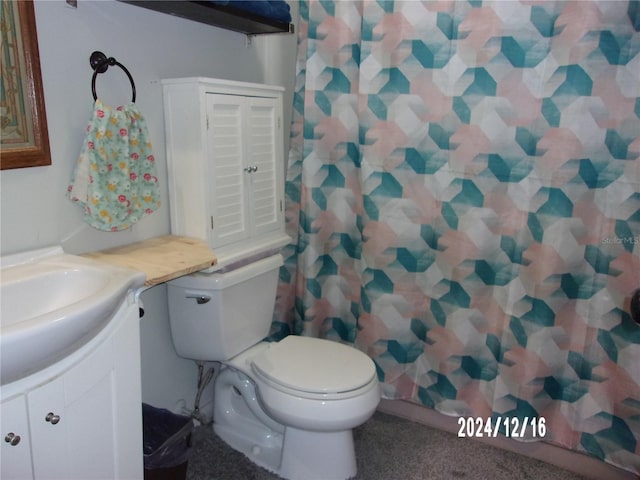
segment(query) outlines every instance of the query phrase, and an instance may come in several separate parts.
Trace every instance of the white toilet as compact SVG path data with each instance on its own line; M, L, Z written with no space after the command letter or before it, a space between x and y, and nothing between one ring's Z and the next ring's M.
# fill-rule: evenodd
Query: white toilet
M168 296L171 331L177 354L186 358L224 363L214 383L214 431L230 446L243 453L255 463L287 479L298 480L336 480L354 477L357 469L351 429L364 423L374 412L380 400L380 392L374 363L368 356L354 348L333 341L299 336L289 336L279 342L268 343L262 340L268 335L273 313L281 256L275 254L226 273L194 274L168 282Z

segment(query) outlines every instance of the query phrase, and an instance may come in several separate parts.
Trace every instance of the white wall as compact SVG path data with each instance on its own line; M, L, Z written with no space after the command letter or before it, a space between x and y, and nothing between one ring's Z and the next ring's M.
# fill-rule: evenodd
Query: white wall
M70 253L82 253L116 246L170 233L162 100L160 79L193 76L206 76L242 81L283 85L286 89L285 110L289 119L295 71L296 35L280 34L254 37L249 46L244 35L111 0L78 0L77 9L69 7L64 0L35 0L35 10L42 75L52 159L52 166L1 171L0 177L0 251L3 255L58 244ZM135 80L137 92L136 104L146 118L157 164L163 204L161 209L123 232L100 232L83 223L81 208L66 200L65 193L92 109L90 53L97 49L125 65ZM165 286L158 286L143 294L147 315L142 319L143 373L143 401L170 408L180 399L194 394L183 378L190 377L195 382L195 368L192 363L177 357L169 340ZM97 77L97 92L105 103L114 106L128 102L131 94L128 78L115 66ZM297 15L296 5L292 1L294 19Z

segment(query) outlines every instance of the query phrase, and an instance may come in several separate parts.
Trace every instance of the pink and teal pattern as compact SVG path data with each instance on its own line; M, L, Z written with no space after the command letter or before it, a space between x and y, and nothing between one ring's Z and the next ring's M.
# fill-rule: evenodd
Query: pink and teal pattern
M546 417L546 441L590 455L640 474L640 328L629 315L629 298L640 285L640 1L310 1L301 2L298 72L287 188L287 228L294 241L286 248L273 331L275 336L291 333L323 337L354 344L374 359L386 398L403 398L447 414L480 417Z

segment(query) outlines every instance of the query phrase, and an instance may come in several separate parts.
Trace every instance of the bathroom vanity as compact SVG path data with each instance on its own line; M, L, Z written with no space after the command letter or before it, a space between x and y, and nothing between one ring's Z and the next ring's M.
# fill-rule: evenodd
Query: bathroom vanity
M136 302L128 300L123 303L111 324L89 343L61 362L53 365L38 375L42 381L25 382L21 387L3 387L2 415L1 479L60 479L123 478L142 479L140 391L140 357L138 315L139 309Z
M145 282L143 273L102 264L77 256L64 254L59 247L17 255L21 258L14 263L11 256L2 258L2 292L0 342L2 361L0 419L1 423L0 476L3 480L51 479L80 480L113 478L143 479L140 368L139 303L136 291Z
M140 359L140 304L138 296L142 289L214 265L217 259L203 241L169 235L80 256L67 255L59 248L43 258L28 251L12 270L11 261L2 261L2 327L0 331L3 350L0 422L0 476L3 480L52 479L70 480L113 479L142 480L143 474ZM71 321L77 313L78 322L53 331L52 325ZM88 324L94 329L87 333Z

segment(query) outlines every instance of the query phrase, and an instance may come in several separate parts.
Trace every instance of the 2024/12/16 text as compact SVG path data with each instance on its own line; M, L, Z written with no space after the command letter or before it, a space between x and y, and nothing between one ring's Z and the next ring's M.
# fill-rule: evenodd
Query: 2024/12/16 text
M545 438L547 431L545 417L525 417L521 419L517 417L498 417L492 418L470 417L460 417L458 420L458 437L495 438L500 433L509 438Z

